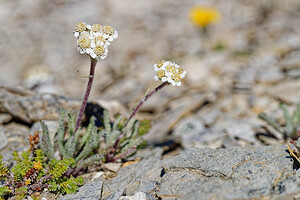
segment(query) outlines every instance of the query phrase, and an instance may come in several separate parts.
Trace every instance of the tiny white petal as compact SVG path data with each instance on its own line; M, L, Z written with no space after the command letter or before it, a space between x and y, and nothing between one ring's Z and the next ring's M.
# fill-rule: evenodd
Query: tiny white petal
M114 39L113 37L109 36L108 39L108 41L112 42Z
M87 54L89 54L93 51L92 50L91 48L87 48L86 51Z
M164 82L168 81L167 77L162 77L161 81L162 79L162 82Z
M87 25L87 27L86 25L87 29L91 30L91 25Z
M154 78L156 81L159 79L157 75L155 75Z
M85 53L85 50L80 48L79 51L82 55L83 54Z
M96 54L93 52L91 52L90 55L92 58L96 58Z
M75 32L73 33L75 37L78 37L79 36L79 32Z

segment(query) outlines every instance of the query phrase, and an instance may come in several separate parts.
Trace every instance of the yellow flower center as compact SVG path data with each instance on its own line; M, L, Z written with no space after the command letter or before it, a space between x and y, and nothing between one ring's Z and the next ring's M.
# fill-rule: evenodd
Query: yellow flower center
M175 82L177 82L181 80L180 74L178 73L174 73L176 74L172 74L171 77Z
M160 79L162 79L163 76L165 76L165 71L163 70L159 70L157 73L157 77Z
M111 35L114 33L114 28L110 26L104 26L103 28L103 32L106 34Z
M103 36L98 36L100 37L96 37L95 40L96 44L98 42L105 42L105 40Z
M166 70L171 73L175 73L176 72L175 67L174 65L168 64L170 65L166 66Z
M99 45L97 45L94 49L94 53L98 56L102 56L105 52L105 48L103 46Z
M78 46L83 49L89 48L91 44L91 41L87 36L83 35L78 39Z
M102 27L100 24L94 24L94 26L93 24L91 28L93 32L96 32L101 31Z
M86 23L82 22L79 22L75 27L75 31L80 32L81 32L85 31L87 27Z

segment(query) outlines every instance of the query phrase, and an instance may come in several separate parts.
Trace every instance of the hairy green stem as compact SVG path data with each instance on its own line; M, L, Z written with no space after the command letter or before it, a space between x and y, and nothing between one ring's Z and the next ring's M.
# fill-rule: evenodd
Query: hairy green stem
M87 102L91 89L94 77L96 62L97 64L97 60L91 58L91 62L90 71L89 80L87 86L86 93L85 91L84 99L83 99L80 111L78 115L76 125L75 132L76 134L76 130L77 131L81 124L83 115L87 104Z

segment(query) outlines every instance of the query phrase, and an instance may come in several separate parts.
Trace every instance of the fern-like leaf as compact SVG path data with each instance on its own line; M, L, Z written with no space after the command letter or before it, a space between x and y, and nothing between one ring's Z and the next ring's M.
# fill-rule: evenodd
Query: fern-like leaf
M79 188L78 185L83 185L84 181L85 180L81 177L79 177L75 178L71 176L69 179L64 182L60 184L59 188L62 193L70 194L75 193L78 189Z
M58 148L60 153L63 158L67 157L66 156L66 154L64 146L64 137L65 133L64 118L64 112L65 111L61 110L60 120L59 122L59 126L57 131L58 141Z
M284 114L285 122L286 124L285 129L287 134L290 135L291 135L291 132L292 134L294 127L293 129L293 125L292 118L290 116L286 105L282 104L280 104L280 107Z
M76 147L75 136L71 136L67 141L65 145L65 158L72 158L74 155L74 151L75 153Z
M75 158L75 161L76 163L82 159L84 159L93 152L93 151L99 144L99 134L97 132L97 127L94 126L92 130L91 136L90 140L86 143L79 155Z
M94 155L89 157L83 160L78 161L77 166L79 168L87 167L87 166L101 163L103 161L104 157L102 154L96 154Z
M0 154L0 180L3 180L7 178L7 175L9 171L8 167L6 166L5 165L3 161L3 155Z
M70 136L74 135L75 130L76 126L76 113L69 113L68 116L68 129L67 131Z
M111 132L111 126L109 118L109 115L107 111L105 109L103 113L104 121L104 126L107 133L108 134L112 133Z
M49 164L50 164L50 169L49 174L56 180L60 178L69 168L74 162L74 159L65 159L58 161L54 159L52 160L51 160Z
M6 194L10 193L12 191L6 186L1 186L0 189L0 200L1 198L2 197Z
M95 125L95 120L97 119L93 116L90 118L90 122L85 133L82 137L79 149L81 149L87 142L90 138L90 136Z
M53 158L54 152L54 148L51 142L51 141L48 128L46 124L43 121L39 122L41 123L42 131L43 129L43 134L41 143L41 147L43 151L50 160Z

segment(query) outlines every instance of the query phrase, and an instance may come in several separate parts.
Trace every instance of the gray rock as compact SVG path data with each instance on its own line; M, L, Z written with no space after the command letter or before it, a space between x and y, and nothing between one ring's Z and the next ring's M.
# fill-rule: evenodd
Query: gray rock
M220 115L221 113L219 109L211 109L213 110L209 110L207 113L206 111L204 115L204 112L200 117L203 121L206 126L210 126L213 125Z
M137 192L135 195L131 196L123 196L118 199L120 200L155 200L155 197L152 196L146 193L141 192Z
M268 83L274 83L279 81L284 78L284 76L280 69L273 67L274 68L265 69L261 71L257 75L257 79L259 82Z
M286 195L300 191L298 184L300 182L298 176L293 169L293 161L285 150L285 146L271 146L267 147L256 148L252 147L242 147L217 150L207 149L189 149L177 156L163 160L162 166L165 173L162 178L159 196L165 199L171 199L168 197L173 197L173 199L187 199L191 200L195 199L257 199L265 197L275 197L279 195Z
M12 118L12 116L10 114L0 113L0 124L3 124L9 122Z
M103 191L102 195L104 200L110 200L117 199L122 196L130 196L134 195L137 191L144 191L155 192L155 185L160 182L161 177L160 177L162 169L161 166L161 159L150 157L149 159L145 159L135 164L130 165L121 169L118 173L118 176L112 179L108 180L104 182Z
M300 81L298 80L294 80L290 81L286 81L275 86L271 88L266 88L265 91L275 98L279 99L279 100L284 102L284 103L297 105L299 103L300 95Z
M160 159L163 153L163 149L161 148L146 148L148 149L139 150L133 155L125 159L125 160L129 161L133 161L139 159L146 159L153 158Z
M224 130L230 137L235 138L239 138L245 140L249 142L254 143L257 141L255 137L255 133L252 128L252 125L249 123L242 121L238 121L234 120L232 121L228 121L221 123L217 125L218 129Z
M103 182L102 181L98 181L96 182L92 182L88 183L81 187L80 187L78 192L74 194L72 194L66 195L58 199L63 200L97 200L101 199L101 194Z
M249 67L245 68L246 69L241 69L237 74L237 76L236 87L241 88L247 88L252 86L253 83L254 85L256 72L257 71L256 67L252 66Z
M298 50L293 52L289 55L281 62L281 66L282 68L287 70L294 69L298 68L300 64L300 51Z
M212 141L223 137L224 133L220 131L215 131L211 129L205 129L204 124L199 120L195 118L191 117L186 117L188 118L185 118L181 121L178 124L175 128L173 134L174 136L179 138L182 146L185 148L189 148L194 147L201 148L205 146L205 144Z
M292 78L299 78L300 76L300 69L298 68L294 69L292 69L287 72L287 76L291 77Z
M8 142L6 135L6 133L3 127L1 125L0 128L0 150L1 150L7 146Z

